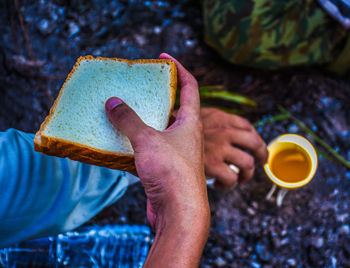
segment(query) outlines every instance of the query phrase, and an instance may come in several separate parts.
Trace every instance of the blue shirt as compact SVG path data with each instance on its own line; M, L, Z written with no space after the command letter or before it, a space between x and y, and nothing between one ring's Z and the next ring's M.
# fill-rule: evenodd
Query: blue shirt
M105 207L113 203L123 195L129 184L135 182L135 177L125 172L85 164L67 159L48 156L34 151L33 144L34 135L26 133L14 129L10 129L5 132L0 132L0 248L28 239L53 235L73 229L86 222Z

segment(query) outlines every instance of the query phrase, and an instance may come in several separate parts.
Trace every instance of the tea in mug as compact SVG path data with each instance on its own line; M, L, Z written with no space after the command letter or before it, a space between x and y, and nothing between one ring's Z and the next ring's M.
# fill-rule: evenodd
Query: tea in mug
M272 173L282 181L289 183L294 183L306 179L310 173L312 165L311 163L311 159L308 153L300 146L294 144L294 146L285 148L275 153L271 158L270 165Z

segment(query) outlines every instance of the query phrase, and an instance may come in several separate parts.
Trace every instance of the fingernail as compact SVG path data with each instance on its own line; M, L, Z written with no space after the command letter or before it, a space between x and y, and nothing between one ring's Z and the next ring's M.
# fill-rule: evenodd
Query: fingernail
M121 100L118 98L110 98L106 103L106 107L107 111L112 111L114 108L123 103L122 100Z

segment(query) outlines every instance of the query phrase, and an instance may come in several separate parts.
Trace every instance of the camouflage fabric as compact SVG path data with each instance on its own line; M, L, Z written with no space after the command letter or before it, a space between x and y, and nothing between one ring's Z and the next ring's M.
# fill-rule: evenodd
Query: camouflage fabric
M333 19L322 9L317 0L288 0L282 1L260 0L203 0L203 15L205 27L205 39L207 43L220 53L222 57L236 64L267 69L303 65L326 64L331 70L341 73L350 67L350 34L337 21Z

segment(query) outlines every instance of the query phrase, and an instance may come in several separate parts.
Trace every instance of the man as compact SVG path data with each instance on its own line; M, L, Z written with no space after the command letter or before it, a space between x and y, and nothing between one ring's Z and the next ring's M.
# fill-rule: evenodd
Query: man
M244 181L252 177L254 170L254 158L249 154L232 146L234 144L252 151L262 165L266 160L267 153L265 144L252 126L245 119L209 109L200 110L198 88L196 80L181 64L164 52L159 58L174 60L178 70L178 78L181 88L180 107L176 115L176 120L163 132L157 131L144 124L134 111L119 98L111 98L106 103L106 113L113 124L129 138L134 150L136 169L147 196L147 216L156 234L145 267L197 267L209 232L210 214L205 183L204 164L208 176L217 177L217 187L229 188L239 180ZM0 248L27 239L43 236L47 236L74 229L88 220L105 207L116 201L124 193L130 181L124 172L93 166L65 159L46 156L33 151L33 135L11 130L0 135L0 194L1 198L0 213ZM230 162L240 169L239 175L229 168ZM205 147L205 158L202 152Z

